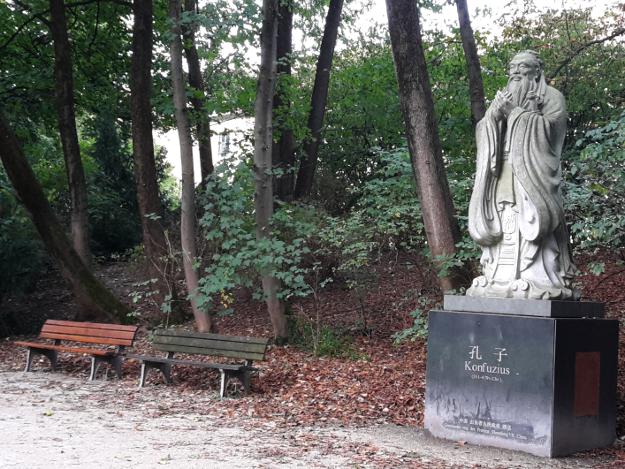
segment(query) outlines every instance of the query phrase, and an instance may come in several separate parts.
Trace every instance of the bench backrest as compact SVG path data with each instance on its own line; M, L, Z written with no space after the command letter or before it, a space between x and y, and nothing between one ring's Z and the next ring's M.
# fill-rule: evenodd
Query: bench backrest
M40 338L48 339L63 340L86 343L103 344L119 346L132 346L134 340L139 326L113 324L80 322L74 321L52 320L48 319L44 324L40 333Z
M263 338L232 336L177 330L160 329L154 332L153 345L156 349L169 352L210 355L236 358L253 361L263 360L269 339Z

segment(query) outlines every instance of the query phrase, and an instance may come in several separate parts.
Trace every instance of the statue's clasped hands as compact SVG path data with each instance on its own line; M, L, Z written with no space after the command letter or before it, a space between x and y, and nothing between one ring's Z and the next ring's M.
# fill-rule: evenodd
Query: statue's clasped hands
M500 119L507 118L514 107L512 94L507 89L498 91L492 104L492 107L495 113L496 117Z

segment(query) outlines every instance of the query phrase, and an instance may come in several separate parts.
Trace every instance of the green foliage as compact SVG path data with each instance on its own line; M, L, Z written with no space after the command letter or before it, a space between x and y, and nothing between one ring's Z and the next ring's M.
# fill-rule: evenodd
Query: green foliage
M310 252L304 241L312 234L313 225L309 220L307 208L284 207L276 211L273 221L273 236L257 241L255 232L253 196L254 191L252 170L246 162L238 163L231 160L224 162L217 167L214 175L206 186L204 214L199 223L203 228L210 260L206 268L206 274L201 281L202 303L209 303L211 307L224 302L219 300L224 294L239 286L257 289L261 273L268 273L283 282L279 296L284 299L294 296L307 296L311 291L304 278L305 270L302 264L302 257ZM255 297L259 297L260 291L254 290Z
M289 317L289 339L291 343L308 351L319 357L325 356L330 357L347 358L352 360L367 359L363 354L359 354L354 348L352 338L346 333L332 328L328 326L318 325L313 322L298 318Z
M413 320L412 326L399 331L392 335L395 344L398 345L407 340L414 341L427 338L428 328L428 319L427 312L428 308L431 304L431 300L428 296L418 295L418 301L419 307L410 312L409 315Z
M47 259L42 245L29 218L21 207L16 203L3 170L0 170L0 267L0 303L3 296L10 292L14 294L26 292L32 287L37 276L43 269Z
M403 122L400 110L394 67L388 40L380 32L378 36L363 38L337 54L334 61L328 99L328 111L325 118L323 136L324 144L320 147L315 189L318 199L331 214L339 214L348 210L354 203L362 184L370 178L380 163L377 149L389 152L404 142Z
M206 111L210 116L252 115L256 89L256 69L249 59L256 54L250 50L258 45L258 34L262 17L259 4L253 0L217 0L200 4L197 12L182 12L181 24L196 28L195 35L195 44L202 66L202 73L205 86L205 90L188 90L188 94L205 98L203 104ZM154 66L159 72L154 74L155 94L152 100L156 110L157 125L162 128L171 128L175 126L173 118L173 105L169 75L169 50L171 39L171 27L167 13L167 4L155 3L155 49ZM190 109L189 116L193 127L200 117L194 110Z
M592 262L587 265L587 267L589 272L596 276L598 276L604 273L605 273L605 263L603 262Z
M121 132L117 127L111 110L106 108L96 115L92 123L94 129L86 129L93 139L83 140L82 153L94 162L87 171L89 192L88 196L90 232L94 253L102 255L109 255L113 253L120 253L132 248L141 241L141 229L138 216L138 210L133 170L131 149L122 141Z
M570 230L576 247L583 249L602 247L614 249L622 247L625 241L625 112L604 126L587 132L584 137L578 140L575 147L567 155L566 183L564 187L566 212L571 217Z
M320 259L325 259L323 264L334 266L332 276L344 280L350 291L355 294L361 306L361 321L366 329L366 317L363 304L370 286L377 280L374 267L385 253L418 249L424 245L425 235L409 157L406 149L391 151L376 150L379 166L368 181L358 190L357 202L350 212L336 217L326 216L324 225L317 232L317 254Z
M418 308L408 314L413 318L413 323L411 326L393 334L394 343L399 344L407 340L414 341L427 338L428 327L427 320L427 313Z
M379 152L380 168L359 191L359 201L350 213L340 217L333 217L314 207L298 204L282 204L278 206L272 219L272 237L258 241L255 234L253 198L254 183L251 169L248 164L226 161L220 165L206 187L204 215L200 221L206 241L205 251L209 253L205 276L201 282L201 290L205 302L220 303L220 295L237 287L258 288L260 273L267 272L281 281L280 297L286 299L313 295L335 278L345 280L349 288L359 296L366 295L366 288L373 280L373 266L385 251L400 249L413 249L423 244L424 236L409 159L405 151Z

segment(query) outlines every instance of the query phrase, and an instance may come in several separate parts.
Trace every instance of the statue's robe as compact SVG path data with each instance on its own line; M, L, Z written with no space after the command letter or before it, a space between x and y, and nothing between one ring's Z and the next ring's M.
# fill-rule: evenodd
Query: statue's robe
M571 281L575 268L571 259L566 226L562 207L560 157L565 134L567 117L563 94L540 80L535 99L527 99L511 111L505 123L497 120L493 111L489 110L476 127L477 149L477 166L475 182L469 209L469 230L471 237L484 249L481 261L484 271L481 285L487 289L473 288L467 293L482 296L522 296L534 298L573 298L576 294L571 287ZM504 201L512 206L516 214L517 245L516 278L510 282L521 279L526 282L516 282L515 291L521 284L526 292L505 293L505 285L499 293L491 294L484 282L492 283L496 271L503 234L501 217Z

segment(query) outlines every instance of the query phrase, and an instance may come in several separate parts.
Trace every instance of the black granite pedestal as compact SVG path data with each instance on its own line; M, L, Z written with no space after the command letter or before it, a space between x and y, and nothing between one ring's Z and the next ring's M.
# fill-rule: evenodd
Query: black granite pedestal
M611 445L615 437L617 357L618 351L618 321L608 319L532 316L442 310L430 312L426 388L425 429L434 436L453 440L523 451L541 456L560 456L583 450ZM595 306L587 316L598 316Z

